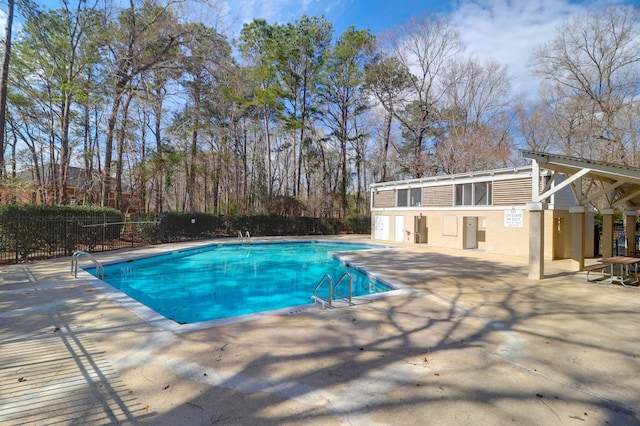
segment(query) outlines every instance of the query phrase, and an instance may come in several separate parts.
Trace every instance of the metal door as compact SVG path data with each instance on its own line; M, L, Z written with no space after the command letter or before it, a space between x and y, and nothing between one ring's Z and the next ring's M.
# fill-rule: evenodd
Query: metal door
M464 217L465 228L464 243L464 249L476 249L478 246L477 241L478 217Z

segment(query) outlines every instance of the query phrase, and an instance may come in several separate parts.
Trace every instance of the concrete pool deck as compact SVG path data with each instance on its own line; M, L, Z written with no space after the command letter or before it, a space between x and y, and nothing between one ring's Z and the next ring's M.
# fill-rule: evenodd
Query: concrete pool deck
M107 424L344 425L439 425L640 424L640 290L587 282L584 273L569 273L569 261L546 262L546 280L528 280L526 259L422 246L393 250L350 253L349 261L412 287L412 291L333 310L314 309L185 332L159 330L95 287L87 276L71 277L69 258L0 267L0 424ZM96 254L101 261L152 253L193 243ZM339 239L371 241L363 237L345 236Z

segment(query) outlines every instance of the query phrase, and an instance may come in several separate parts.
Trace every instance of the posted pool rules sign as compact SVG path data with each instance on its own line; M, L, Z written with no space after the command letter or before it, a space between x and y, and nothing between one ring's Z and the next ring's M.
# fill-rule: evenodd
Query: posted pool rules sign
M504 227L523 227L523 210L510 209L512 210L505 210L504 215Z

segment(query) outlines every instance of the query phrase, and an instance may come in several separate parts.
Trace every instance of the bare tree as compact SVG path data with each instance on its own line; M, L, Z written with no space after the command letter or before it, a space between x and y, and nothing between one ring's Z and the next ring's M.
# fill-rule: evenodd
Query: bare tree
M523 102L517 105L515 109L515 114L517 126L517 130L523 141L524 148L528 150L543 152L549 151L554 144L553 125L553 118L547 109L543 104L539 103L532 104Z
M510 79L506 67L501 65L495 60L488 60L484 64L472 59L465 59L451 62L442 72L443 92L440 109L440 127L444 129L435 151L441 170L447 174L462 173L476 170L506 167L510 159L513 146L508 115L511 103L510 92Z
M130 0L128 8L121 11L116 25L115 21L106 32L107 40L106 47L108 54L105 60L111 74L112 103L107 123L105 142L102 197L103 205L107 204L110 190L109 183L111 174L113 155L113 143L115 135L116 124L126 95L135 79L141 75L174 59L175 50L180 40L181 28L171 8L173 3L162 7L153 1L138 5L136 0ZM120 202L121 193L117 193L116 205ZM121 182L116 183L121 190Z
M407 141L405 157L409 174L415 177L434 173L434 166L429 164L429 158L423 158L423 154L433 155L435 146L433 136L436 127L434 124L439 121L439 109L444 91L441 83L441 74L461 50L461 45L458 32L448 21L434 17L424 16L413 18L395 31L384 36L385 43L393 56L412 74L411 83L407 100L403 107L394 109L394 117L402 124Z
M564 128L565 134L556 136L559 147L575 137L570 133L580 129L579 136L585 138L584 142L590 146L587 152L605 160L637 165L640 160L635 154L637 150L635 134L638 126L638 109L637 100L640 93L640 31L638 10L627 6L611 7L603 12L591 12L567 22L558 30L554 39L536 49L532 56L532 68L534 73L544 79L545 91L541 93L551 111L557 118L556 123L563 121L569 125Z

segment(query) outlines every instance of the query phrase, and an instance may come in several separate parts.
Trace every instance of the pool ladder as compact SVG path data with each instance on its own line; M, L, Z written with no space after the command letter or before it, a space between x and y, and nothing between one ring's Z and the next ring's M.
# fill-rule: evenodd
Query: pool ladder
M96 276L101 279L104 279L104 268L100 262L96 258L90 254L82 250L78 250L73 253L71 259L71 271L74 277L77 277L78 265L78 260L80 256L85 256L89 258L96 267Z
M345 272L336 283L334 286L331 274L325 274L315 287L313 294L311 297L314 301L314 303L321 303L323 309L327 306L332 309L333 306L333 302L338 295L343 301L348 302L348 306L354 305L352 301L353 285L353 279L350 273ZM344 295L337 290L339 286L345 279L349 279L349 295ZM326 282L328 282L329 290L329 298L324 298L318 295L318 292Z
M251 237L249 231L246 231L246 233L243 237L242 231L238 230L238 237L243 245L246 243L247 244L251 245Z

